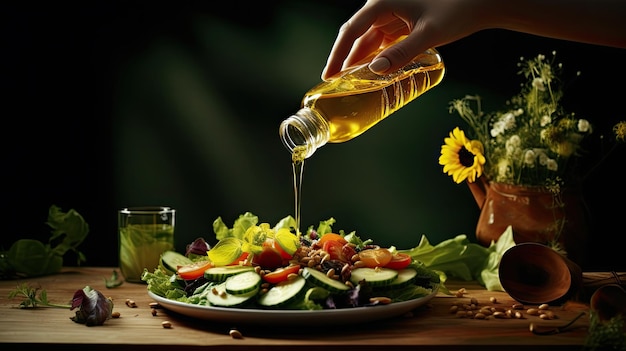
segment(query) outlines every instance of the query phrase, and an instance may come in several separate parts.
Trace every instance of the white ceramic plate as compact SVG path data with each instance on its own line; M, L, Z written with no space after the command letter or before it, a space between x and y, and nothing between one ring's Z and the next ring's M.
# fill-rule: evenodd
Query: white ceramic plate
M288 325L319 323L330 324L360 323L400 316L425 304L437 294L439 286L436 286L431 294L421 298L385 305L366 307L320 310L276 310L231 308L195 305L167 299L148 291L149 296L165 308L189 317L207 320L234 323L259 324L290 324Z

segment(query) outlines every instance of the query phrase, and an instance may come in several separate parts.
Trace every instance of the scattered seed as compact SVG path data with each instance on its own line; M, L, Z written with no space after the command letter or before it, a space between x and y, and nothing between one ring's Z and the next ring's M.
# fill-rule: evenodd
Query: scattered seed
M112 312L111 317L114 318L120 318L121 315L120 312L114 311L116 312Z
M538 306L538 309L541 310L545 310L549 309L549 305L547 304L542 304Z
M229 331L229 335L234 339L242 339L243 337L242 333L238 330L236 329L232 329Z
M168 329L172 328L172 326L171 322L167 321L163 321L161 324L163 328Z
M476 313L474 316L474 319L486 319L486 315L482 313L478 312L480 313Z
M518 310L524 309L524 305L522 304L516 303L518 304L513 304L512 307L513 309Z
M527 310L526 313L530 315L538 315L540 314L538 309L534 308L531 308Z
M161 307L159 303L155 302L151 302L149 305L149 307L154 309L159 308Z
M152 316L156 316L157 314L157 310L155 309L151 309L151 312Z
M125 304L129 307L134 308L138 307L137 306L134 300L128 299L126 299Z
M457 313L458 311L458 306L456 305L454 305L450 307L450 313Z
M388 297L373 297L369 299L370 303L376 303L384 305L389 304L392 302L392 299Z
M497 303L497 301L496 297L490 297L489 299L491 303L495 303L493 304Z

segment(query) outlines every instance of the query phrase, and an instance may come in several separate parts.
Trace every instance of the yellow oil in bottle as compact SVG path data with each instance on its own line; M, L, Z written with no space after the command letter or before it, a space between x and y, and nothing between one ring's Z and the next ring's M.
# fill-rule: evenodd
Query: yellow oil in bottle
M300 236L300 209L302 201L301 193L305 158L309 157L320 147L328 143L341 143L357 137L385 118L441 82L445 72L445 66L438 52L434 49L429 49L412 59L410 63L395 72L385 75L379 75L369 70L368 63L382 48L357 64L344 70L330 80L322 82L308 91L302 100L301 108L293 115L284 120L280 125L279 132L282 142L292 154L292 164L295 199L295 218L297 225L296 231Z
M388 76L379 76L371 72L365 64L345 74L339 79L323 82L307 92L303 100L303 107L311 109L322 115L329 125L330 135L327 142L334 143L345 142L358 136L383 119L407 104L434 86L440 83L443 78L445 69L443 62L437 62L430 66L420 66L407 68Z

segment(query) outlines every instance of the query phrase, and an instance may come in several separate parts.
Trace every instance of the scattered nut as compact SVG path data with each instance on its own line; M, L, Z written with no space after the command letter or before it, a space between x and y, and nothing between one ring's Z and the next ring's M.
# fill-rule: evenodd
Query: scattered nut
M243 337L242 333L236 329L232 329L229 331L229 335L234 339L242 339Z
M120 312L114 311L116 312L112 312L111 317L114 318L119 318L121 316Z
M517 304L513 304L512 307L513 309L518 310L524 309L524 305L519 303L515 303Z
M495 303L493 304L497 303L497 301L496 297L490 297L489 299L491 303Z
M151 302L149 305L149 307L154 309L159 308L161 308L160 304L156 302Z
M171 322L167 321L164 321L161 323L162 327L167 329L172 328L172 326Z
M125 304L129 307L134 308L138 307L137 306L134 300L128 299L126 299Z
M388 297L373 297L369 299L370 303L375 303L384 305L389 304L392 302L392 299Z
M538 309L541 310L545 310L549 309L549 305L547 304L542 304L538 306Z
M156 316L157 314L157 310L155 309L151 309L151 312L152 316Z

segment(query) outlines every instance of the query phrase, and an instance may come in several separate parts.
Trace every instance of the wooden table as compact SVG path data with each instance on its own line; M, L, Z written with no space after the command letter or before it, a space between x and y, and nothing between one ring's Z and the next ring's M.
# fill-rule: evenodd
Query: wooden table
M440 293L427 304L413 311L412 316L404 316L365 324L340 326L313 325L298 328L246 326L236 326L189 318L164 309L158 309L154 317L149 304L154 301L148 296L146 285L127 283L112 289L106 289L104 279L110 277L115 268L97 267L65 268L60 274L23 280L0 281L0 348L13 350L20 346L56 346L60 349L88 351L97 350L164 350L173 351L196 350L253 350L276 349L319 350L325 347L340 350L363 350L386 349L395 346L410 346L410 350L520 350L525 349L544 350L580 350L587 334L588 313L576 322L577 328L557 335L541 336L532 334L528 329L531 322L542 325L562 325L589 307L584 304L574 303L549 307L559 318L552 320L543 320L536 316L526 315L524 319L496 319L492 317L484 320L459 317L450 311L452 304L469 303L473 297L482 305L510 308L515 302L505 292L489 292L475 282L448 281L446 285L452 292L464 287L468 292L462 297L451 296ZM68 309L43 307L34 309L19 309L21 298L8 299L9 294L21 282L46 289L49 302L67 303L76 291L88 285L114 300L114 311L122 316L108 320L101 326L88 327L69 320L76 313ZM230 336L229 330L235 326L244 336L239 340ZM137 308L127 307L127 298L136 301ZM169 330L162 327L162 321L170 321L172 326ZM491 296L497 299L495 304L490 301Z

